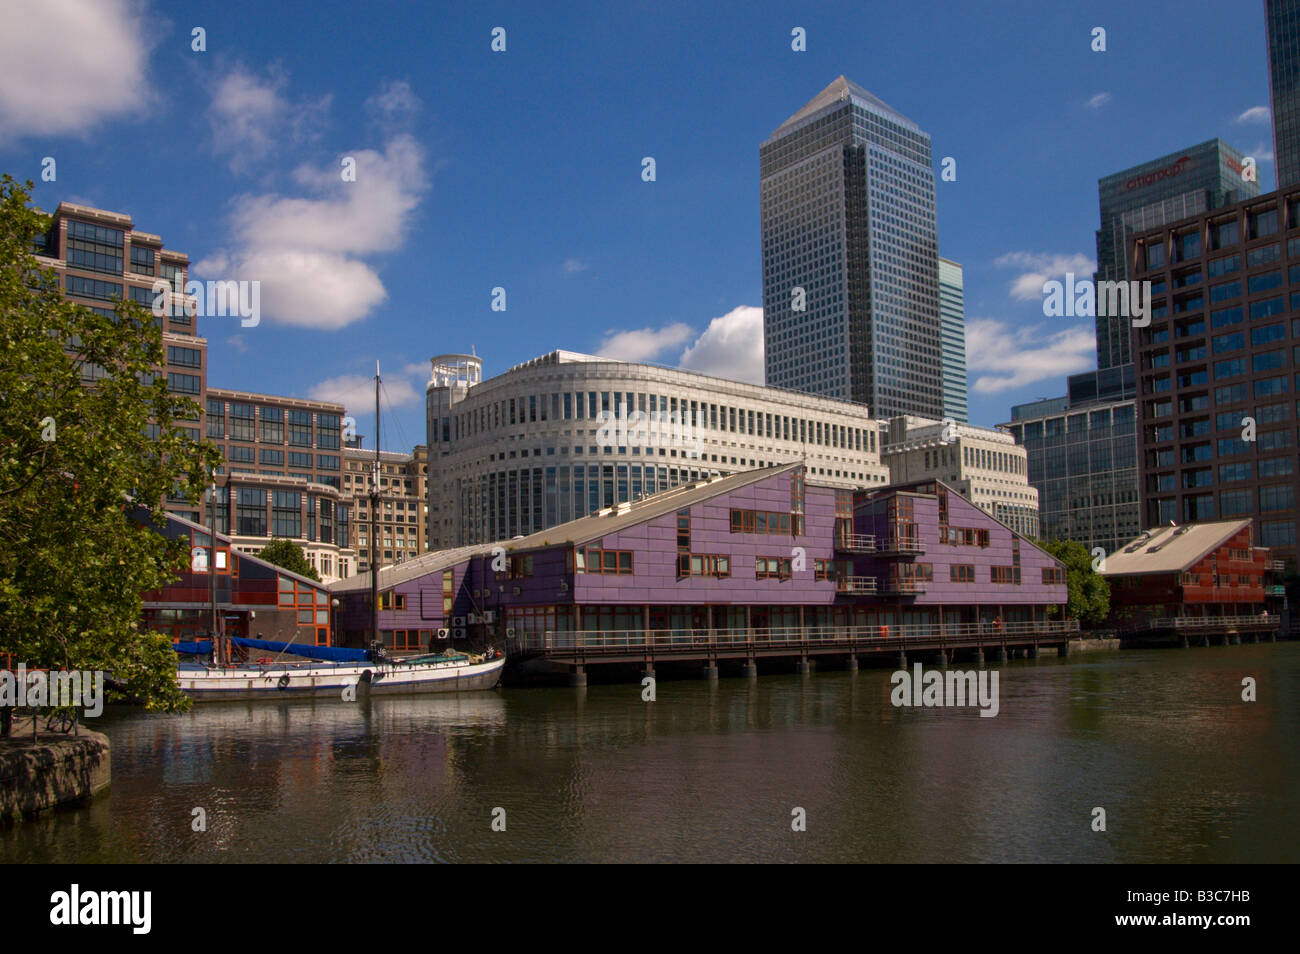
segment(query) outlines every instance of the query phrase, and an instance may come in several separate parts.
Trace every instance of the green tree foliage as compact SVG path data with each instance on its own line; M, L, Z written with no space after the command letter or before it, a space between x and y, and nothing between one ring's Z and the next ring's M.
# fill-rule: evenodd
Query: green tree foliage
M1083 625L1089 626L1101 624L1108 617L1110 604L1110 591L1108 581L1093 569L1091 553L1079 541L1062 540L1040 544L1042 548L1066 565L1067 571L1067 598L1066 617L1079 619Z
M178 689L169 635L141 630L142 594L173 581L188 560L188 541L171 541L128 518L130 498L161 522L161 504L168 492L201 501L205 475L221 462L216 447L190 438L177 422L198 420L198 404L168 393L165 376L155 373L165 362L160 321L131 300L116 302L115 317L106 317L63 298L54 271L40 268L32 241L48 229L51 219L29 206L29 191L6 174L0 183L0 651L30 666L105 671L123 696L155 709L185 708L187 701ZM89 386L83 382L83 363L104 373Z
M300 545L286 538L273 538L269 544L258 552L258 557L290 571L320 582L320 577L307 560Z

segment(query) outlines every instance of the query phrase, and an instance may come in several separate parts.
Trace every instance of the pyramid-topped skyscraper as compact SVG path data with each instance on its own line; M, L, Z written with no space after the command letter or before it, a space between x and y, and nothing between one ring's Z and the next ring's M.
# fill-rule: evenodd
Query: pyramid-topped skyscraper
M939 292L935 184L929 136L912 121L842 75L781 125L760 147L760 188L763 259L766 384L867 403L874 418L910 413L940 420L944 413L942 337Z

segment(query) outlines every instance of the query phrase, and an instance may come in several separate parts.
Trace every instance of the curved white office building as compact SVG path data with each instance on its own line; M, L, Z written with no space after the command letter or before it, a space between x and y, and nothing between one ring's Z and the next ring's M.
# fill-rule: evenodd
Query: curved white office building
M530 534L610 506L708 476L803 459L816 483L847 488L886 485L890 474L881 461L880 422L871 419L866 405L677 370L555 350L484 382L479 356L454 354L434 357L427 397L429 547L438 549Z

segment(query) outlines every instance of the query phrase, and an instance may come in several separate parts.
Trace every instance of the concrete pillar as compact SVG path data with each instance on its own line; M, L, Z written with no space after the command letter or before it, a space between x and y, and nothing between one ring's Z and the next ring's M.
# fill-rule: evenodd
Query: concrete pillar
M1068 640L1058 647L1058 657L1068 657L1070 653L1070 646Z
M745 677L753 678L758 676L758 668L755 659L749 659L742 666L741 674Z
M949 659L948 655L945 651L941 650L934 656L934 664L937 666L947 666Z
M654 678L656 675L654 666L652 662L647 662L643 667L641 674L641 678L649 677Z
M1230 641L1232 645L1241 645L1241 636L1238 634L1232 634L1230 637Z
M701 677L713 681L719 679L719 672L718 667L715 661L710 660L703 665L700 673Z
M847 657L846 666L847 671L856 672L859 670L859 663L857 658L854 654Z
M568 681L570 686L575 687L587 687L587 676L583 666L575 666L569 673Z
M805 657L800 659L796 664L796 672L802 675L810 675L812 671L812 662Z
M1189 641L1187 635L1183 633L1180 637L1179 644L1181 648L1189 648Z
M971 659L971 661L979 665L983 665L985 661L985 655L982 648L976 648L973 653Z
M1203 647L1209 647L1211 644L1209 634L1204 634L1200 640L1199 645Z
M897 665L899 669L906 669L908 665L908 662L906 653L900 651L897 656Z
M993 650L993 661L996 663L1005 663L1008 659L1008 653L1005 647L999 647Z
M1026 658L1037 659L1039 654L1038 646L1035 644L1026 648Z

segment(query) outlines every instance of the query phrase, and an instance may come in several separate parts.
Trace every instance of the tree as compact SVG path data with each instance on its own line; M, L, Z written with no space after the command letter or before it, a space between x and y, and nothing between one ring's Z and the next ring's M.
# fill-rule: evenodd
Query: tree
M132 499L149 510L150 519L162 522L161 502L169 493L201 501L206 476L221 460L215 447L192 438L177 422L198 420L197 403L168 393L166 376L156 374L164 359L161 323L132 300L119 301L111 318L63 298L54 271L41 269L32 242L50 228L50 218L29 206L29 191L6 174L0 180L0 494L0 651L32 667L102 670L118 689L109 697L134 699L155 710L187 707L176 681L176 658L168 635L140 629L142 594L173 581L189 559L186 541L171 541L129 517Z
M1081 624L1088 626L1098 625L1108 617L1110 605L1110 591L1108 581L1093 569L1091 553L1080 542L1071 540L1060 540L1041 544L1042 548L1066 565L1067 573L1067 592L1066 617L1080 619Z
M272 538L271 542L257 553L258 557L292 572L320 582L320 577L307 560L301 546L288 538Z

